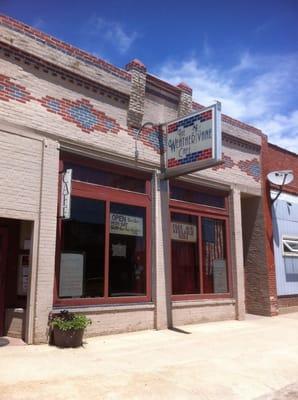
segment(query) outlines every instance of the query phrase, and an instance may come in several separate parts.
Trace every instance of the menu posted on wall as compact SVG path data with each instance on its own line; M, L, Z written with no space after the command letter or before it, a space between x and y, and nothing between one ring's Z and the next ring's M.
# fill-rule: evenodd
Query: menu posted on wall
M195 243L197 240L197 229L196 225L178 222L172 222L171 225L171 236L172 240Z
M59 297L81 297L83 294L84 267L84 253L61 253L60 273L59 292Z
M225 293L228 291L227 284L227 282L226 261L223 259L216 259L214 260L213 269L213 275L214 293Z
M122 214L114 213L110 213L110 233L113 234L125 235L143 237L143 219L139 217L131 216Z

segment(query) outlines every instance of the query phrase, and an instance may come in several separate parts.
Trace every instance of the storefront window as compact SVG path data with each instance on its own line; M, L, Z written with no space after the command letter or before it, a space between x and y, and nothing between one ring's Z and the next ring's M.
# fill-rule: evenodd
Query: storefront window
M172 212L171 215L171 229L172 289L173 295L201 294L224 293L228 292L227 265L226 252L225 225L225 221L217 219L204 217L200 217L202 237L199 237L198 232L200 232L199 216ZM200 251L202 260L200 263ZM202 283L200 277L200 276L202 276Z
M229 293L229 266L227 252L227 231L228 215L226 193L218 191L204 193L202 189L185 187L179 182L175 183L171 182L171 192L170 206L171 216L171 253L172 275L172 295L177 296L187 296L186 299L191 299L189 296L223 294Z
M107 232L109 236L109 260L108 265L109 287L109 297L144 296L146 293L146 208L115 203L110 203L109 212L109 226L107 230L105 225L105 211L106 203L103 201L76 197L72 197L71 212L71 220L63 220L63 236L60 265L59 298L72 297L104 297L105 245Z
M150 263L150 225L149 221L151 212L150 183L144 178L134 178L132 170L125 176L122 168L119 175L115 172L107 172L107 165L102 172L96 162L93 168L86 166L81 167L79 163L71 165L69 161L61 163L61 170L72 168L72 181L70 215L69 219L58 219L57 264L55 305L80 305L124 302L145 301L150 300L150 280L148 264ZM84 159L81 164L92 165L92 161Z
M96 297L103 296L104 290L104 266L105 244L105 202L97 200L76 197L72 197L71 208L71 219L63 221L62 232L62 243L60 267L59 292L59 297Z
M171 213L171 227L172 249L172 286L173 294L187 294L200 293L199 276L198 238L197 229L197 217L178 213Z
M112 203L110 211L110 250L109 273L109 296L140 296L145 295L146 285L146 246L145 223L145 209L141 207L134 207L127 205Z

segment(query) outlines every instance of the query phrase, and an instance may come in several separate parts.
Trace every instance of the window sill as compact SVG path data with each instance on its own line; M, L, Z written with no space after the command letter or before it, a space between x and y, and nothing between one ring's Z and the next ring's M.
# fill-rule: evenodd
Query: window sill
M234 304L236 303L235 299L204 299L200 300L178 300L172 301L172 305L173 309L184 308L196 307L213 306L229 305Z
M148 303L144 303L124 304L105 304L99 305L93 306L95 305L77 306L53 306L53 312L60 312L58 311L65 310L74 312L91 313L98 313L121 312L131 311L144 310L154 310L155 306L152 302Z

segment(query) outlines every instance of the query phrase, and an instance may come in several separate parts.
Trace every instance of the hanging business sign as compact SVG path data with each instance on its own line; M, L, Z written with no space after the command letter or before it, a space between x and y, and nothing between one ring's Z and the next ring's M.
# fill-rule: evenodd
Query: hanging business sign
M72 169L68 169L62 174L61 195L61 214L60 214L63 219L69 219L71 216L71 195L72 175Z
M125 235L143 237L143 219L139 217L131 216L122 214L114 213L110 213L110 233L113 234Z
M171 238L172 240L195 243L197 240L197 229L196 225L178 222L171 222Z
M166 163L165 178L177 176L208 168L221 163L222 150L221 149L222 138L221 127L221 102L217 103L188 116L168 123L166 129L167 134L166 153Z

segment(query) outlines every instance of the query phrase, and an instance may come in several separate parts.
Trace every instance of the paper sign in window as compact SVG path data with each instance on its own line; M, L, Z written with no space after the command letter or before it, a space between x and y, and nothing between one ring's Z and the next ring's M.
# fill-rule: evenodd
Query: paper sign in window
M120 244L112 244L112 257L121 257L125 258L126 256L126 245Z
M143 237L143 219L139 217L131 216L122 214L114 213L110 213L110 234L126 235L131 236Z
M59 295L61 297L81 297L83 294L83 288L84 266L84 254L80 253L62 253L61 256L60 272Z
M227 280L226 261L223 259L216 259L214 260L213 269L213 275L214 293L225 293L228 291L227 288Z
M197 240L197 229L196 225L178 222L172 222L171 225L171 236L172 240L187 242L191 242L195 243Z

